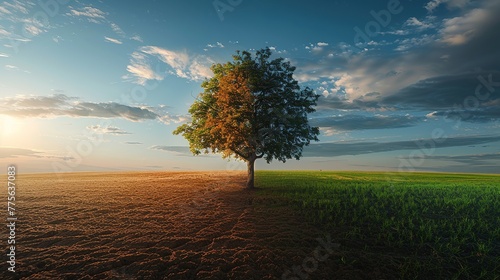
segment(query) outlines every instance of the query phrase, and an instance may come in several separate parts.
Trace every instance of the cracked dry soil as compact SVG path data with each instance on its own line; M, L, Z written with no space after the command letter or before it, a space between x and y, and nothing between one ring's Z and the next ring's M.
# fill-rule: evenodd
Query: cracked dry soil
M306 258L311 256L318 244L317 238L325 236L318 228L308 224L295 212L284 205L265 198L256 191L244 190L246 174L242 172L122 172L118 173L69 173L58 176L54 174L19 174L17 181L17 201L18 221L16 230L16 273L8 272L5 263L0 278L5 279L234 279L281 279L285 271L303 263ZM311 272L309 279L349 278L350 272L340 272L334 262L336 251Z

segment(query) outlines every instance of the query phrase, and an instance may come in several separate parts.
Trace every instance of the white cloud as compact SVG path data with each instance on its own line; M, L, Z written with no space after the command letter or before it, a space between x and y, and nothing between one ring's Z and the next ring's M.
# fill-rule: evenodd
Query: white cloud
M15 1L7 2L7 1L3 3L3 10L5 11L9 11L6 13L11 14L17 12L19 12L23 14L27 14L29 13L28 6L32 6L35 4L28 1L21 1L13 0Z
M0 1L0 21L8 23L5 28L0 25L0 39L6 39L12 42L12 41L27 42L31 40L25 37L32 37L37 36L56 26L49 24L43 17L37 16L36 9L38 5L33 1L24 1L12 0L10 1ZM15 45L11 43L12 44L3 44L7 47L12 47Z
M27 32L34 36L38 35L44 32L40 27L35 24L25 24L25 26L24 27Z
M0 6L0 13L7 14L11 14L11 12L9 10L2 6Z
M165 124L168 125L172 123L176 123L176 124L180 123L184 123L189 121L192 119L188 116L182 115L171 116L173 115L165 115L161 117L159 117L159 119L160 121Z
M54 36L52 39L55 43L59 43L60 41L64 41L62 37L58 35Z
M435 18L433 17L427 17L425 20L421 21L418 19L414 17L410 17L405 23L404 25L406 26L415 27L421 30L422 30L434 27L434 25L430 22Z
M105 37L105 41L110 42L116 44L121 44L123 43L119 40L113 38L107 37L105 35L104 39Z
M8 70L18 70L20 69L16 66L12 65L5 65L5 68Z
M123 37L125 36L125 32L115 23L112 23L111 21L110 25L114 32L118 35Z
M167 64L174 69L177 75L185 77L187 75L182 71L188 65L189 61L189 55L185 52L180 52L172 51L158 47L154 46L145 46L139 50L144 53L155 56Z
M104 12L98 9L93 7L88 6L86 7L82 7L84 8L78 10L76 9L71 9L69 13L67 13L67 15L77 17L82 17L87 18L87 20L91 22L98 23L102 22L102 20L104 20L107 13Z
M130 65L127 66L127 71L135 78L135 82L141 84L145 84L147 80L163 80L166 73L168 73L183 78L196 81L211 77L210 65L211 65L215 62L207 57L198 55L190 56L184 51L174 51L165 49L155 46L145 46L133 53ZM161 73L152 69L151 63L148 59L152 57L156 58L168 65L171 69L165 73ZM127 75L123 78L132 78Z
M426 118L436 118L436 114L439 112L436 111L426 114Z
M357 79L354 77L348 74L342 74L334 83L334 88L333 88L336 92L337 93L341 91L344 91L347 96L353 97L353 98L358 96L359 87L356 81Z
M203 80L203 79L212 77L213 74L211 70L209 65L211 65L216 62L214 61L209 58L203 57L199 57L195 59L194 59L190 66L189 67L189 72L192 79L197 80Z
M474 36L477 31L481 29L482 24L483 24L489 20L490 14L486 9L481 8L477 8L472 10L461 17L457 17L443 20L444 26L440 33L442 37L442 41L450 45L460 45L468 42Z
M381 35L395 35L402 36L410 34L411 33L407 30L403 30L401 29L399 30L390 31L384 32L380 32Z
M129 39L134 40L139 42L143 42L143 40L139 35L135 35L133 36Z
M4 98L0 99L0 115L6 115L16 117L46 118L64 116L78 118L120 118L135 122L147 120L159 120L170 117L167 115L161 115L150 108L124 105L114 102L102 102L98 103L82 101L77 98L72 98L62 94L47 96L20 96Z
M104 127L99 125L94 125L92 126L87 126L87 129L93 132L93 133L102 134L120 135L124 135L131 134L131 133L125 131L117 127L109 126Z
M127 66L127 70L133 77L128 76L130 75L125 75L124 78L131 79L136 83L143 85L145 84L147 80L163 80L165 76L155 72L152 68L146 57L144 53L138 52L134 52L131 57L129 66Z
M316 52L322 51L324 47L328 46L330 44L323 42L319 42L315 44L310 43L309 45L305 46L305 49L310 50Z
M399 51L406 51L412 48L421 46L434 42L435 38L435 36L433 35L425 34L419 37L408 38L400 41L399 42L398 47L394 50Z
M334 95L339 95L346 99L346 102L351 102L360 98L365 98L364 101L368 102L377 97L373 95L367 96L372 93L380 93L381 97L397 93L399 89L434 75L436 70L425 63L416 63L422 59L417 58L411 53L399 53L393 57L375 56L368 52L357 53L355 52L350 52L351 47L343 44L335 47L333 57L326 57L322 60L313 60L310 58L300 58L292 59L292 64L297 66L297 70L294 74L294 78L301 83L310 83L310 86L316 89L322 86L324 90L318 90L317 93L329 96ZM321 83L327 81L327 86Z
M10 56L4 53L0 53L0 57L8 57Z
M2 26L0 26L0 36L7 36L11 34L10 32L2 28Z
M322 135L327 136L332 136L338 133L335 129L327 127L319 127L320 130Z
M423 7L430 13L431 13L438 7L442 4L446 4L448 8L463 8L469 4L470 0L433 0L429 2Z
M207 46L205 47L212 48L223 48L225 47L222 43L218 42L215 43L217 44L207 44Z

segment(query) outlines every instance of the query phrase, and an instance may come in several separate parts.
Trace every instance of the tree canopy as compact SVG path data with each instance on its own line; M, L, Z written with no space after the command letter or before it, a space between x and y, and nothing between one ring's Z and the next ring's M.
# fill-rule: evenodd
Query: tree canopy
M269 163L274 159L284 162L288 159L301 159L303 147L309 145L311 140L318 141L319 129L308 125L308 114L315 111L314 107L319 96L307 87L302 89L292 75L296 68L282 58L270 59L272 54L269 47L256 52L255 57L248 51L237 51L229 63L212 65L213 77L203 82L201 86L204 90L197 98L190 108L191 121L178 127L173 134L182 134L189 142L191 151L196 155L203 152L221 153L224 158L233 157L246 161L248 166L248 177L247 187L252 188L254 184L254 163L256 159L263 158Z

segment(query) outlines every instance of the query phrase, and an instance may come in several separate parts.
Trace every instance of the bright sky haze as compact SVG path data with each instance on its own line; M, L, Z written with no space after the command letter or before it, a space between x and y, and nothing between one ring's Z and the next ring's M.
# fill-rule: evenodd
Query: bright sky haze
M189 120L188 109L202 89L200 84L211 75L210 65L230 61L237 50L257 50L268 46L273 52L273 57L283 57L297 67L295 77L303 88L308 86L320 95L316 112L309 116L311 125L320 127L320 141L305 147L302 160L268 164L257 160L257 169L381 170L500 173L500 36L500 0L484 0L290 1L236 0L180 1L128 1L8 0L0 2L0 161L5 165L16 164L21 172L103 171L114 170L211 170L243 169L245 164L225 161L218 155L191 156L184 137L172 135L173 129Z

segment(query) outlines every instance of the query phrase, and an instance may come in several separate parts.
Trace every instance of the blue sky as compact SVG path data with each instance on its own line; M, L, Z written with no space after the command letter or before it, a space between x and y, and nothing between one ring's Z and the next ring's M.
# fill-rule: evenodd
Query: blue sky
M211 76L210 64L229 61L236 50L272 49L275 57L283 57L297 67L295 77L303 87L308 86L321 95L316 112L310 115L310 124L321 128L320 141L305 148L303 159L278 163L257 162L257 169L306 169L475 172L500 173L500 40L498 36L500 25L500 2L495 0L307 1L220 0L212 1L72 1L65 0L26 1L9 0L0 2L0 161L4 165L15 164L25 172L50 172L100 170L228 170L245 168L243 164L224 160L217 155L191 156L186 139L171 134L177 126L189 120L188 108L200 90L202 81Z

